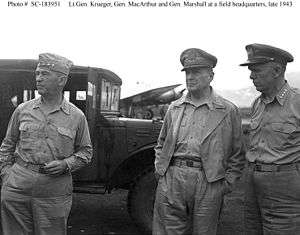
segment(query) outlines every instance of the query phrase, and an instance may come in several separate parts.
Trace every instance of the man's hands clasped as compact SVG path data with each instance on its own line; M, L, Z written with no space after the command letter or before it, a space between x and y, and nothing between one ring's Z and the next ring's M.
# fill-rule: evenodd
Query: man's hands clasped
M62 160L55 160L45 164L45 166L43 168L44 173L47 174L54 176L57 176L62 174L65 173L68 168L66 161Z

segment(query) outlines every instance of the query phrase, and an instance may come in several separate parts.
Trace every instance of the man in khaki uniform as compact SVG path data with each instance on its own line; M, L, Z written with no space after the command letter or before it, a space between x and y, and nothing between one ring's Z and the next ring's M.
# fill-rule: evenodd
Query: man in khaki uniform
M36 86L40 97L21 104L15 110L10 120L5 138L0 148L0 160L2 184L1 195L1 206L2 228L4 235L20 235L24 234L49 235L67 234L67 219L72 205L72 180L71 171L77 170L90 162L92 155L92 149L87 122L83 112L63 98L63 92L72 62L63 57L48 53L40 54L36 72Z
M256 89L262 94L254 101L252 107L250 129L250 145L246 157L248 161L247 177L245 197L245 229L246 234L265 235L295 235L300 234L300 128L300 95L299 90L291 88L285 79L286 64L293 61L293 56L288 52L272 46L260 44L251 44L246 46L246 50L248 55L248 61L240 65L247 66L251 73L250 76Z
M190 48L181 53L180 60L186 75L186 83L188 94L171 104L166 114L156 147L155 172L158 182L154 207L153 230L154 235L196 234L207 235L212 235L216 234L219 216L224 194L230 192L236 181L240 176L244 165L244 151L242 139L241 119L237 107L233 104L216 94L210 85L214 75L213 69L218 61L216 57L200 49Z

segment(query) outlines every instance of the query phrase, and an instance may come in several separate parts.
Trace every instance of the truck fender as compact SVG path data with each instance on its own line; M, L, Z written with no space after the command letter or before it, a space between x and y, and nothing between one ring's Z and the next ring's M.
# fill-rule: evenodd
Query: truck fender
M131 184L133 183L135 178L142 172L150 167L154 168L154 161L155 157L154 150L155 143L148 145L143 147L131 153L119 166L113 173L109 179L106 186L106 189L109 193L113 188L118 188L129 189Z

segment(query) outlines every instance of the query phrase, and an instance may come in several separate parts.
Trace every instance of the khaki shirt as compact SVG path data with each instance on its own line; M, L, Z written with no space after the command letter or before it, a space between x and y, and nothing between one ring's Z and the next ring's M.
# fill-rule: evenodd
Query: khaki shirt
M191 159L195 159L200 158L200 141L203 137L203 131L207 121L208 117L209 109L213 109L212 97L210 97L202 103L197 106L192 101L189 96L186 96L185 101L179 105L186 105L181 122L179 129L174 153L174 157L184 158L187 157Z
M247 159L251 162L255 161L264 163L285 164L295 162L300 160L300 93L295 89L291 89L287 82L272 100L267 100L262 96L258 97L253 104L250 125L250 146L246 156Z
M0 148L0 165L2 169L6 165L10 165L14 163L16 157L21 157L24 161L36 164L40 164L47 163L54 160L60 160L65 159L71 171L77 170L91 161L92 153L92 148L87 121L82 111L72 104L65 100L53 111L49 114L45 115L40 108L41 102L41 97L24 103L18 106L14 112L9 123L6 135Z

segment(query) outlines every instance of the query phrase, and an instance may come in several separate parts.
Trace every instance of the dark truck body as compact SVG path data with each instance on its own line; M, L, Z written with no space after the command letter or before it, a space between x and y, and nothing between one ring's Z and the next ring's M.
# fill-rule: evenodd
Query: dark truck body
M151 233L152 213L156 182L153 175L154 165L154 147L162 125L161 121L137 119L121 117L119 112L120 90L122 80L114 73L105 69L91 67L73 66L64 93L65 97L84 112L88 121L93 147L93 158L91 164L73 174L74 192L97 193L109 192L115 188L129 189L128 200L128 210L135 223L145 232ZM18 104L34 98L38 95L36 90L34 72L37 64L37 60L0 60L0 105L1 109L0 116L0 142L5 136L8 122L12 113Z

